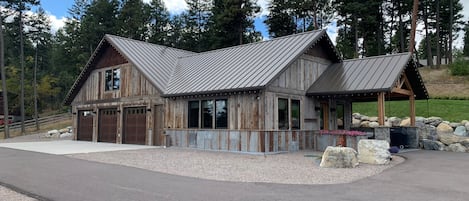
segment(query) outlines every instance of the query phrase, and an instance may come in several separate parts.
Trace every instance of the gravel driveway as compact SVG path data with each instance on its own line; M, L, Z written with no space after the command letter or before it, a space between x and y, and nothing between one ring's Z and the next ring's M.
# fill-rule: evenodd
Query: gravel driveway
M325 168L320 168L318 164L318 157L322 153L303 151L291 153L268 155L255 155L208 151L172 147L170 148L147 149L127 151L102 152L96 153L67 155L74 158L107 163L134 167L176 175L223 181L246 182L261 182L287 184L329 184L348 183L377 174L404 161L403 157L395 156L390 165L374 165L360 164L357 168L349 169Z
M0 200L17 201L36 201L36 199L32 198L29 197L16 192L0 185Z

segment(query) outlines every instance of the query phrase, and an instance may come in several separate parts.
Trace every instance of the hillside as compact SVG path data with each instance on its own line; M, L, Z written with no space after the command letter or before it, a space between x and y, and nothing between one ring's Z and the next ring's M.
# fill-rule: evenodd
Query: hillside
M419 69L425 83L426 88L429 92L430 98L452 99L469 99L469 76L451 76L448 68L449 67L443 66L439 69L433 69L429 67L424 67Z

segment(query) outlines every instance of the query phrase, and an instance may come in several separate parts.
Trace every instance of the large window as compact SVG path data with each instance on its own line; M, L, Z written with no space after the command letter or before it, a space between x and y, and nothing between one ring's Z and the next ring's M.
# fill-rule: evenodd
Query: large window
M199 128L214 129L212 128L220 129L224 129L228 128L228 118L227 99L219 99L215 100L190 101L189 100L188 111L188 128ZM200 119L200 126L199 123L199 117Z
M105 73L105 91L119 90L120 88L120 69L116 68L118 69L114 69L106 70Z
M284 130L288 130L291 124L291 129L301 129L300 121L301 123L300 114L300 100L289 99L279 98L278 101L278 128Z
M189 101L188 110L188 127L191 128L198 128L199 126L199 101Z

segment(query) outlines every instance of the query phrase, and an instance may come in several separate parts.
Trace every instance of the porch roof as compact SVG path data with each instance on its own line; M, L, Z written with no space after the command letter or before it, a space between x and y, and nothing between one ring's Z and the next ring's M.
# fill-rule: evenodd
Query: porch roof
M306 95L313 96L350 96L358 100L367 101L366 97L371 94L371 100L375 100L377 96L373 96L374 93L385 92L391 93L397 82L403 75L407 76L416 99L429 99L428 93L411 54L409 53L402 53L390 55L380 56L357 59L346 60L342 63L337 63L330 66L308 90ZM398 95L395 99L402 99Z

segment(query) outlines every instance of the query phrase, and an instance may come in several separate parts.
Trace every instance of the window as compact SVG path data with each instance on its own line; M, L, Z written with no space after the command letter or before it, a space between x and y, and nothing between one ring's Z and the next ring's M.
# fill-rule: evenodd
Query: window
M292 100L280 98L278 100L278 127L279 129L288 130L291 124L291 129L301 129L301 125L300 124L301 120L300 115L300 100Z
M202 128L213 128L213 101L211 100L205 100L203 101L202 102L202 118L201 116L202 122Z
M300 129L300 101L298 100L291 100L291 117L292 129Z
M189 106L188 113L188 128L198 128L199 126L199 101L189 101L189 103L188 108Z
M227 123L228 125L227 118L227 100L223 100L216 100L216 104L215 102L216 108L216 118L215 120L216 128L227 128Z
M342 129L346 128L344 126L345 121L344 120L344 104L342 103L338 104L337 104L336 108L337 108L336 110L337 114L336 112L337 118L337 127L338 129Z
M119 90L120 88L120 69L111 69L105 71L105 91Z
M219 99L215 100L190 101L189 100L188 111L188 128L203 128L214 129L212 128L220 129L224 129L228 128L228 120L227 99ZM199 117L201 121L201 125L199 127Z
M280 98L278 100L278 125L279 129L289 129L289 125L288 110L288 99L284 99Z

